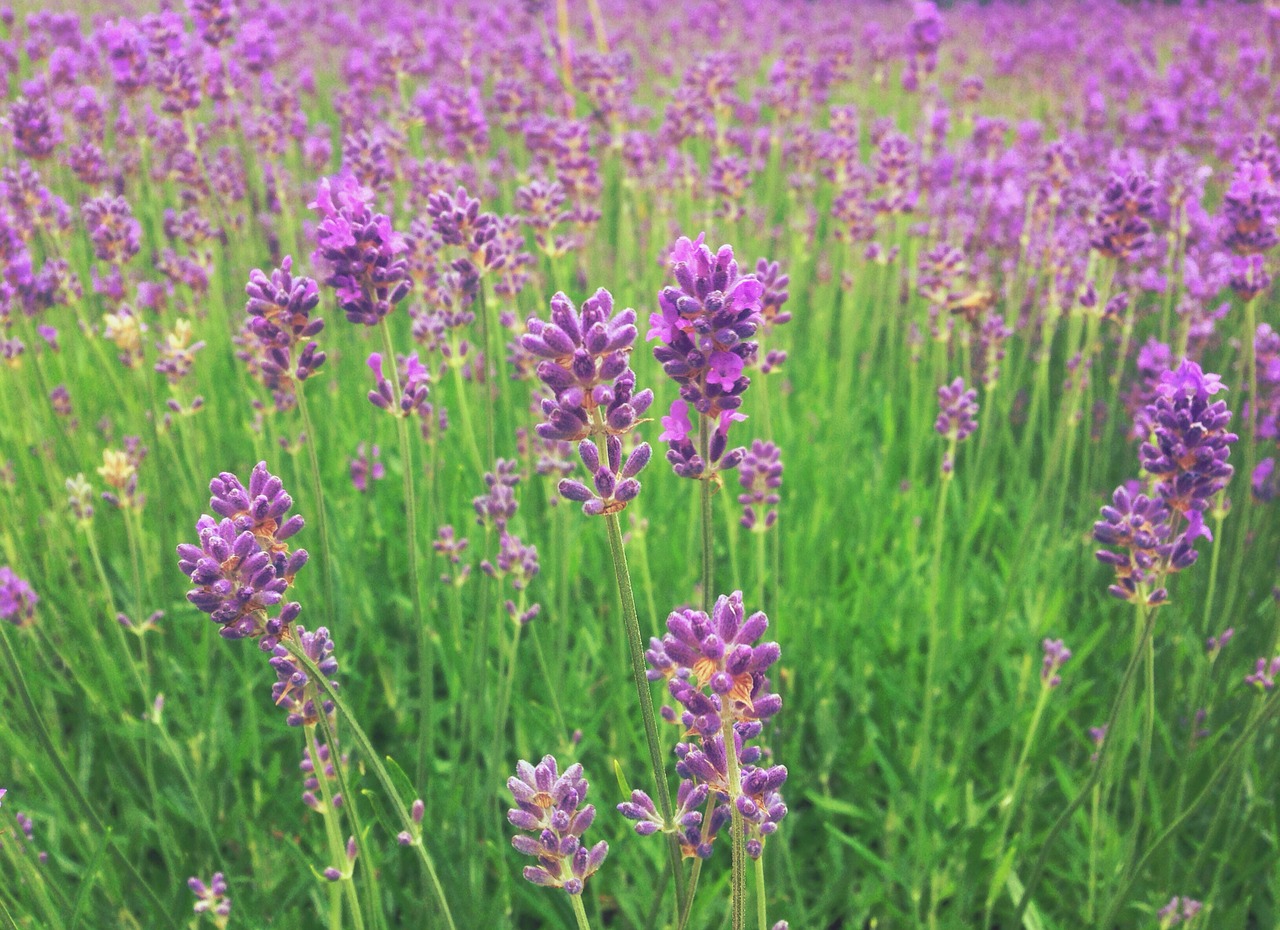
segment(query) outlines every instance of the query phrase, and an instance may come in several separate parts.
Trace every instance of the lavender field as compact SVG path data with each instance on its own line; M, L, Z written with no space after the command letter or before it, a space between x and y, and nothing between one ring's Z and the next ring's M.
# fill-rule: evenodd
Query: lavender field
M691 930L1272 930L1280 916L1280 298L1280 5L1269 3L955 2L844 0L560 0L339 3L328 0L24 0L0 17L0 930L204 928Z

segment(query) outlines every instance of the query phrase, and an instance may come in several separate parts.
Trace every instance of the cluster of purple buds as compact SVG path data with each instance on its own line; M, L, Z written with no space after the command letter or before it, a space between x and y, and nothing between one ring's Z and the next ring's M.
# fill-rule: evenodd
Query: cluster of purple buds
M1042 643L1044 654L1041 672L1041 680L1043 685L1048 688L1056 688L1061 682L1060 669L1072 656L1071 650L1065 647L1063 640L1046 638Z
M1129 261L1146 245L1151 229L1149 220L1156 215L1155 184L1142 172L1133 172L1123 176L1114 173L1103 189L1090 236L1090 245L1105 257Z
M305 670L283 644L276 643L270 663L277 674L277 681L272 688L273 702L287 712L286 722L289 727L318 724L320 710L331 717L334 709L333 702L324 699L317 708L318 685L314 684ZM335 689L338 683L329 676L337 675L338 663L333 655L334 645L325 626L309 632L299 624L294 630L297 644Z
M651 448L648 443L640 443L623 461L622 442L619 436L610 433L605 440L607 461L601 462L598 446L589 439L583 439L578 446L579 456L592 479L592 487L568 477L560 481L558 487L560 494L566 499L582 503L583 513L589 516L618 513L640 494L641 485L636 476L645 468L651 458Z
M1276 678L1280 673L1280 655L1268 661L1266 658L1259 658L1256 663L1254 672L1244 677L1245 682L1261 691L1269 691L1275 686Z
M541 604L527 605L523 593L540 570L540 565L536 546L524 543L520 538L502 529L499 540L499 550L495 561L482 560L479 567L488 576L500 580L509 579L514 590L521 595L520 605L508 599L503 606L514 623L523 626L535 619L541 611Z
M307 807L318 812L323 812L322 793L320 779L324 779L325 783L336 788L339 783L337 766L341 766L344 772L349 762L347 754L342 754L335 760L334 754L330 746L316 738L317 754L313 757L310 746L304 747L304 754L299 766L304 778L302 800ZM342 793L331 790L332 808L337 809L343 805Z
M635 391L635 376L629 365L629 356L637 334L635 310L625 308L615 313L612 295L602 287L577 310L562 292L552 296L549 322L531 316L520 342L523 349L540 359L535 371L552 395L541 402L544 422L537 425L536 432L543 439L558 441L579 441L598 434L618 435L633 430L653 401L651 390Z
M372 211L373 192L363 187L352 175L341 175L335 178L321 178L316 200L308 206L319 212L321 219L316 230L317 248L312 257L314 263L325 270L323 282L336 289L339 304L351 322L371 326L376 325L407 296L413 285L404 253L409 249L403 236L394 231L388 216Z
M258 362L268 387L274 390L281 388L291 379L301 382L306 380L324 364L326 356L313 339L324 327L323 319L311 316L320 301L317 283L309 277L292 275L292 257L285 256L279 268L273 270L269 277L259 269L253 269L245 289L248 299L246 306L248 317L247 330L264 350L264 357ZM294 353L299 346L301 350L295 361Z
M188 881L188 886L196 898L193 910L196 915L208 914L212 917L215 927L222 930L228 925L232 902L226 880L223 873L214 873L208 884L197 877L191 877Z
M356 490L362 494L367 493L371 482L385 479L386 470L381 460L381 449L376 443L369 447L362 441L357 448L356 455L349 460L349 471L352 483Z
M442 573L441 582L447 585L460 586L465 583L471 573L471 565L461 565L462 554L469 547L469 540L465 537L459 537L451 524L439 527L437 538L432 545L435 552L448 560L449 564L455 567L456 574Z
M273 618L267 615L281 603L289 586L308 558L305 549L290 550L287 541L305 525L301 515L287 516L293 501L278 478L270 474L264 461L254 467L247 490L234 474L224 472L212 481L210 507L218 517L203 515L196 525L199 543L178 545L179 566L195 587L186 594L189 601L221 626L220 634L226 639L256 638L264 651L273 651L281 634L298 617L301 607L295 602L284 603Z
M519 507L513 491L520 481L519 464L516 460L498 459L494 472L487 472L484 477L488 490L486 494L473 498L473 505L479 525L504 530Z
M935 431L948 440L948 447L942 463L942 475L949 478L954 472L954 449L957 443L965 439L974 432L978 424L976 418L978 406L976 389L966 389L963 378L958 377L950 383L939 388L937 392L940 410L935 423Z
M141 224L134 218L127 200L122 196L103 195L86 201L82 208L82 213L95 255L99 260L115 265L125 264L141 250Z
M1157 385L1155 398L1145 412L1153 428L1152 438L1141 446L1139 457L1143 470L1156 478L1155 492L1171 510L1192 519L1193 512L1202 512L1208 507L1209 498L1225 488L1233 473L1233 467L1227 463L1231 445L1239 438L1226 430L1232 415L1225 402L1212 400L1212 395L1226 389L1218 375L1204 373L1198 364L1185 359L1176 370L1165 372Z
M473 294L481 277L488 271L501 269L506 263L507 256L503 240L499 237L500 225L497 215L480 211L480 200L470 197L465 187L459 187L453 195L441 190L428 195L426 211L432 222L432 228L446 245L461 248L466 254L452 263L453 270L458 273L464 284L463 293Z
M397 373L400 386L400 396L396 398L394 388L384 374L383 357L380 353L371 353L366 361L375 378L375 389L368 392L368 400L376 407L402 417L416 416L424 420L430 420L433 411L428 401L430 378L428 370L419 360L418 354L414 353L397 359Z
M693 241L681 236L670 255L671 268L678 286L666 286L659 295L659 312L651 315L647 339L660 341L653 354L668 375L680 386L680 399L674 403L665 435L671 446L668 457L678 474L697 478L719 463L727 448L727 430L733 419L743 418L738 412L750 380L743 372L758 356L758 343L751 341L762 321L765 286L754 274L742 275L729 244L714 253L704 243L705 233ZM694 431L689 420L690 408L706 419L721 437L710 441L709 462L702 462L688 436Z
M741 592L718 598L710 614L688 609L673 612L667 619L668 631L661 640L653 638L646 653L649 680L667 679L669 692L682 709L662 707L662 718L681 726L692 741L676 746L677 772L682 779L675 825L660 825L647 794L634 790L630 801L618 806L621 813L637 822L637 831L646 836L659 828L679 831L686 856L709 857L717 830L727 822L733 806L745 818L747 852L755 859L762 854L765 838L774 832L787 812L779 791L788 774L784 766L762 766L763 749L746 743L762 734L764 724L781 709L781 698L770 690L767 672L780 657L780 648L775 642L756 643L768 627L768 619L761 611L746 617ZM724 813L694 818L692 809L705 801ZM729 750L735 753L739 774L738 785L730 782ZM726 747L725 726L733 735L733 746Z
M1149 497L1121 484L1114 492L1111 503L1101 509L1102 519L1094 523L1093 536L1096 541L1123 551L1097 550L1098 561L1114 567L1116 578L1108 590L1114 597L1151 606L1157 605L1167 600L1167 590L1161 585L1165 572L1183 570L1196 561L1196 550L1184 536L1175 536L1171 525L1169 508L1157 497Z
M1201 902L1187 897L1175 896L1156 914L1160 921L1160 930L1166 930L1183 923L1188 923L1201 913L1203 906Z
M523 833L513 836L512 845L518 852L536 858L537 864L524 867L523 876L533 884L564 889L570 895L581 895L586 880L598 870L608 853L608 845L604 840L590 847L582 843L582 836L595 819L595 807L585 803L589 787L580 764L573 764L560 775L555 757L548 755L536 766L522 760L517 765L516 774L507 783L516 804L507 814L509 822Z
M0 620L5 620L18 627L26 626L34 621L35 609L39 599L28 582L15 574L9 565L0 566Z
M906 45L909 55L902 76L902 87L910 92L919 88L919 72L931 73L936 69L938 51L942 40L942 22L936 4L930 0L917 0L913 8L913 16L907 27Z
M739 481L745 492L738 497L738 502L745 507L741 523L744 528L760 532L766 531L775 524L778 514L776 508L781 499L778 490L782 485L783 466L780 449L773 443L756 439L744 455L739 471Z
M42 95L29 97L19 96L11 105L8 120L12 133L15 151L28 158L41 160L51 156L62 138L60 122L50 106L49 100Z

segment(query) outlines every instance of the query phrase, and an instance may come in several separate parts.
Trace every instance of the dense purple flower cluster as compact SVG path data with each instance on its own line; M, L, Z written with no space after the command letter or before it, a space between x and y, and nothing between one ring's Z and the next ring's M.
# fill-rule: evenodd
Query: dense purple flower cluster
M673 612L667 619L668 632L660 639L652 638L647 653L650 680L667 680L670 694L682 709L662 708L663 718L680 725L691 741L676 745L677 772L682 778L673 828L679 833L685 856L709 857L717 831L729 822L732 804L744 817L747 853L756 859L762 854L765 839L776 831L787 810L779 791L787 776L786 766L763 764L763 749L746 743L759 737L765 724L781 709L781 698L771 691L767 671L780 659L781 649L775 642L756 643L769 626L767 617L761 611L746 617L741 592L718 598L710 615L689 609ZM619 805L619 812L637 822L637 832L644 836L664 828L650 797L636 789L628 802ZM738 770L738 784L730 783L730 769ZM733 748L726 748L726 732L733 733ZM698 816L696 808L708 804L708 812ZM731 767L728 751L736 755Z
M507 814L509 822L523 833L513 836L512 845L519 853L536 858L537 864L524 867L524 877L533 884L564 889L569 895L581 895L587 879L597 871L608 854L608 845L603 840L590 847L582 843L582 837L595 819L595 806L585 803L589 787L580 764L574 763L560 775L555 758L547 754L536 766L522 760L517 765L516 773L507 783L516 804Z
M256 638L264 651L273 651L283 631L298 617L301 607L295 602L281 603L296 574L307 561L307 550L290 550L288 540L304 526L301 515L287 516L293 502L279 478L270 474L264 461L254 467L247 489L234 474L224 472L212 481L210 507L218 517L205 515L195 524L200 543L178 545L179 567L195 587L186 595L189 601L221 626L220 634L227 639Z
M215 926L221 930L227 926L232 905L228 884L223 873L215 873L207 884L197 877L191 877L188 881L188 886L197 899L192 909L196 915L208 914L213 918Z
M1140 493L1135 486L1122 485L1115 490L1111 504L1102 508L1102 519L1094 524L1094 539L1111 548L1098 551L1097 558L1115 569L1116 579L1109 589L1115 597L1149 605L1161 604L1168 596L1164 584L1167 573L1183 570L1196 562L1195 540L1213 538L1203 519L1212 497L1224 489L1234 470L1226 461L1237 436L1226 429L1232 415L1223 401L1212 401L1212 395L1225 388L1217 374L1205 374L1196 363L1186 360L1177 369L1164 372L1155 386L1155 398L1145 408L1145 421L1151 424L1151 438L1141 446L1139 457L1143 470L1150 476L1151 486L1147 493Z
M1050 688L1057 687L1061 682L1060 669L1072 656L1071 650L1067 648L1061 639L1047 638L1043 640L1042 646L1044 653L1041 671L1041 679L1043 686Z
M245 289L247 295L245 328L258 350L253 356L254 368L271 391L289 393L292 381L304 382L326 362L326 355L312 338L324 329L324 319L312 315L320 300L317 283L309 277L292 275L292 256L284 256L280 266L272 271L269 278L261 269L253 269Z
M123 264L137 255L141 247L141 224L134 218L127 200L122 196L103 195L86 201L82 209L83 218L93 246L95 256L100 260L115 265Z
M405 238L393 230L390 218L372 210L374 195L351 175L346 174L333 178L321 178L316 200L308 206L321 215L316 230L317 249L311 257L316 267L324 269L323 282L335 288L340 306L351 322L371 326L376 325L409 294L413 284L404 255L408 248Z
M1156 209L1156 186L1143 172L1131 172L1124 175L1113 174L1103 188L1091 231L1090 245L1104 257L1126 261L1131 260L1145 247L1151 232L1150 220L1154 217Z
M283 644L276 643L270 663L277 674L277 682L272 685L272 701L287 712L286 723L290 726L310 726L318 723L321 711L331 717L335 708L331 700L319 700L318 688L301 665ZM325 626L309 632L300 624L293 628L296 643L335 689L338 685L331 677L337 674L338 664L333 654L334 645Z
M940 410L935 422L935 431L949 441L941 467L944 477L952 475L954 468L954 452L956 444L971 435L977 428L978 401L976 389L966 389L964 378L958 377L950 383L939 388L937 392Z
M652 314L646 340L660 342L653 352L666 374L680 386L680 399L672 403L671 416L664 418L663 439L669 443L668 459L679 476L700 477L710 468L728 469L737 465L742 453L725 462L728 429L733 420L744 418L738 412L750 380L743 372L757 358L758 344L752 339L762 321L763 284L753 274L741 275L731 246L724 245L714 254L705 243L703 233L694 242L683 236L676 243L669 260L677 285L665 287L659 295L659 312ZM691 410L704 419L711 433L706 463L690 437L698 434L690 419Z
M9 565L0 566L0 619L19 627L27 625L34 621L35 609L39 599L29 583L15 574Z

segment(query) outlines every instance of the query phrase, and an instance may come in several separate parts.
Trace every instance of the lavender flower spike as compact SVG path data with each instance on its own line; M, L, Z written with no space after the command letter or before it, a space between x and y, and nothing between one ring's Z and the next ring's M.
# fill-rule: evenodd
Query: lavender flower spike
M954 471L954 446L973 433L978 424L975 418L978 411L977 392L973 389L966 390L964 378L958 377L950 383L937 389L940 411L935 422L935 430L949 441L942 465L943 477L949 477Z
M197 899L193 907L194 914L208 914L212 917L215 927L222 930L228 925L232 902L228 892L228 886L223 873L215 873L208 884L197 877L193 877L188 880L188 886Z
M26 626L34 621L35 609L39 599L29 583L15 574L8 565L0 567L0 620L5 620L19 627Z
M516 850L537 860L537 865L526 866L523 873L525 878L533 884L564 889L569 895L581 895L586 879L596 872L608 853L608 844L602 841L591 847L585 846L580 839L595 818L595 807L589 804L583 806L589 787L580 764L573 764L560 775L555 758L547 754L536 767L525 761L518 762L516 773L507 783L517 806L508 811L508 821L524 833L513 836L512 845Z

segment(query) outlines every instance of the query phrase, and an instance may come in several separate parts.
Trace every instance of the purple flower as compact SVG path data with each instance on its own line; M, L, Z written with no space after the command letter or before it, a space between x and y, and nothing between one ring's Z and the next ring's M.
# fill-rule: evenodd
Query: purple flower
M523 833L513 836L512 845L517 851L536 859L537 865L525 866L524 877L533 884L564 889L570 895L581 894L586 880L598 870L608 853L608 845L603 840L592 847L585 846L580 839L595 819L595 807L585 803L589 787L580 764L572 764L561 776L555 758L547 754L536 767L525 761L518 762L516 773L507 783L517 806L508 811L508 821Z
M301 610L297 602L283 603L283 596L308 558L305 549L290 550L287 541L304 525L301 515L286 516L293 503L280 481L269 473L264 461L255 466L247 489L231 473L222 473L212 481L210 507L221 519L204 514L196 524L199 545L183 544L178 546L179 567L195 586L186 594L189 601L221 626L220 635L227 639L256 638L264 651L271 651L283 631L295 620Z
M434 412L433 407L428 401L430 375L416 352L407 356L397 358L398 377L401 385L400 397L396 397L391 383L384 375L382 354L371 352L366 363L375 376L375 389L368 392L368 399L376 407L402 417L418 416L425 423L430 422Z
M1071 650L1067 649L1062 639L1054 640L1046 637L1042 644L1044 655L1041 673L1041 678L1043 685L1049 688L1056 688L1061 682L1061 677L1058 673L1060 669L1072 656Z
M61 125L45 96L24 97L20 96L10 105L9 122L12 131L14 148L18 153L34 160L41 160L51 156L62 138Z
M975 389L966 389L963 378L959 377L937 390L940 411L935 422L935 431L949 440L942 464L943 477L949 477L954 471L954 446L974 432L978 424L975 418L978 411L977 394Z
M1167 930L1179 924L1193 920L1201 911L1203 906L1201 902L1187 897L1175 896L1156 914L1160 921L1160 930Z
M212 916L215 926L221 930L227 926L232 903L224 875L220 872L214 874L208 884L197 877L191 877L188 881L188 886L197 899L192 909L196 915L208 914Z
M1237 165L1232 181L1224 195L1220 220L1223 246L1238 256L1258 254L1271 250L1280 240L1277 227L1280 222L1280 191L1265 162L1244 160Z
M1280 673L1280 655L1269 661L1265 658L1259 658L1256 663L1254 672L1245 676L1244 681L1262 691L1270 691L1275 685L1275 679Z
M389 217L372 211L373 193L360 185L354 176L345 174L334 178L322 177L316 200L308 206L319 212L321 219L316 230L317 248L312 257L314 264L325 269L324 283L335 288L339 303L351 322L374 326L407 296L413 285L404 254L408 248L403 236L393 230Z
M271 390L287 389L289 380L305 381L325 363L326 356L312 339L324 329L324 320L311 316L320 301L317 282L309 277L292 275L292 257L285 256L279 268L272 271L270 277L257 268L252 271L245 289L248 298L246 309L248 316L247 329L263 351L257 367Z
M501 531L505 529L509 521L515 514L518 508L518 503L515 498L514 489L520 482L519 463L514 460L499 459L496 463L495 470L485 474L484 479L488 489L487 494L473 498L473 506L477 516L477 523L482 526L491 526Z
M1101 202L1095 214L1089 244L1104 257L1130 261L1147 243L1151 230L1149 221L1156 213L1156 186L1142 172L1132 172L1125 175L1113 174L1102 190Z
M376 444L372 445L371 451L366 452L366 443L362 442L358 445L356 455L350 459L349 470L353 486L361 493L367 493L371 481L382 480L385 476L385 468L380 459L380 447Z
M1259 462L1255 468L1251 478L1251 487L1253 495L1261 502L1266 503L1271 501L1280 495L1280 472L1276 468L1276 462L1274 458L1268 457Z
M599 434L617 435L635 428L654 398L650 390L635 391L635 376L629 365L629 356L637 334L635 311L629 308L615 312L612 295L602 287L577 310L562 292L552 297L549 322L531 316L520 342L522 348L538 358L537 375L553 395L540 403L545 420L535 430L544 440L577 441Z
M646 443L640 443L623 461L622 442L619 436L611 434L606 437L606 461L601 461L598 448L590 439L581 440L578 448L579 456L592 479L592 487L572 479L562 479L557 487L564 498L583 504L583 513L590 516L617 513L638 496L641 486L636 476L647 466L651 456L651 447Z
M85 202L82 208L83 217L97 258L114 265L123 264L135 256L141 248L141 225L133 216L127 200L122 196L103 195Z
M778 518L776 506L780 501L778 490L782 483L783 465L779 448L775 444L756 439L745 453L739 469L739 482L746 492L738 496L738 502L746 508L740 523L747 529L762 532L772 527Z
M332 715L335 706L328 700L319 701L318 709L319 686L312 682L306 671L295 659L284 644L276 643L270 663L277 673L277 681L272 688L273 702L287 712L286 723L290 726L315 725L319 720L320 708L327 715ZM293 628L298 645L335 689L339 685L331 677L337 674L338 664L333 654L334 645L325 626L309 632L300 624Z
M39 599L29 583L16 575L9 566L0 566L0 620L5 620L19 627L26 626L34 621L35 609Z

